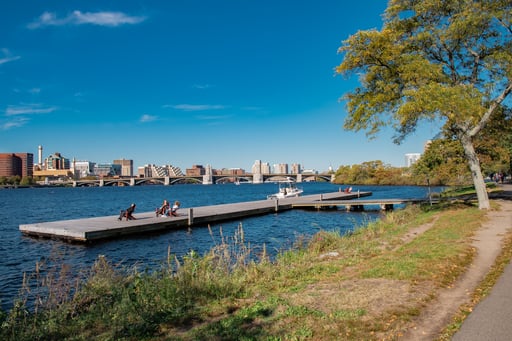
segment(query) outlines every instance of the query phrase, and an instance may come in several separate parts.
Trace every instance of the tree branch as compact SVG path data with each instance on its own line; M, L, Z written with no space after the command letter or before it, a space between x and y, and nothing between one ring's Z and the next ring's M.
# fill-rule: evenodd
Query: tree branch
M512 91L512 80L503 91L491 104L489 108L486 112L482 117L477 125L469 132L469 137L473 137L479 133L483 128L497 108Z

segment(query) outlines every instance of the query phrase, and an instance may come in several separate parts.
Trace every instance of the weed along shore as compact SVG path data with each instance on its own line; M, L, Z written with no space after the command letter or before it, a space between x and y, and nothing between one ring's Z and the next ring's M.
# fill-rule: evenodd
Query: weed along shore
M453 287L478 255L472 239L494 212L502 212L502 203L493 200L493 211L484 211L467 202L433 205L409 205L404 209L388 212L379 220L357 228L349 234L342 235L338 232L321 231L311 236L300 236L290 250L280 252L273 261L267 256L264 245L256 254L254 246L245 241L242 224L232 236L210 234L218 243L203 256L192 251L179 261L169 248L167 260L158 271L146 271L114 264L105 257L99 257L84 277L69 280L63 264L61 273L27 275L25 287L12 311L1 313L1 338L7 340L52 339L132 340L139 339L164 340L199 340L206 339L229 340L303 340L363 340L404 339L420 326L430 305L436 303L443 290ZM457 304L454 314L430 332L428 339L446 339L455 332L447 327L459 308ZM28 301L29 291L38 290L40 294L36 302ZM510 230L502 238L510 238Z

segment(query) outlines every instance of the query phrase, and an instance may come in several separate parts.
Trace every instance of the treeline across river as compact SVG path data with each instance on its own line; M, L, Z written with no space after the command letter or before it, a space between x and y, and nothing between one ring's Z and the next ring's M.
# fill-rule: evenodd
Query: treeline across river
M421 186L429 185L436 186L463 186L472 185L472 181L470 172L466 163L460 163L447 160L442 164L440 163L435 166L431 163L428 163L428 157L423 156L414 164L410 167L394 167L379 160L364 162L359 164L340 166L335 174L335 184L375 185ZM492 179L492 174L505 174L502 179L506 180L510 179L510 168L505 166L499 169L490 168L484 171L484 176Z

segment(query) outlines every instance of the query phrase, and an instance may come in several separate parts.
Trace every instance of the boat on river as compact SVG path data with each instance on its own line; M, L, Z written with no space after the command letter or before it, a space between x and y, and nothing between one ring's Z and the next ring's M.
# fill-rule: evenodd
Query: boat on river
M267 196L267 199L279 199L297 197L299 196L303 193L303 189L296 186L296 182L293 179L289 178L285 181L281 182L279 182L279 188L278 192Z

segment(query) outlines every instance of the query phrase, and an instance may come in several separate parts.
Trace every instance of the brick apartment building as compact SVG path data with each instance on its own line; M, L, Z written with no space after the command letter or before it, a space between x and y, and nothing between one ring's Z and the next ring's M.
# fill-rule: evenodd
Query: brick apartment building
M31 177L33 176L33 153L0 153L0 176L4 176L8 177L12 176Z

